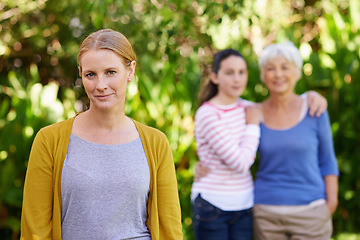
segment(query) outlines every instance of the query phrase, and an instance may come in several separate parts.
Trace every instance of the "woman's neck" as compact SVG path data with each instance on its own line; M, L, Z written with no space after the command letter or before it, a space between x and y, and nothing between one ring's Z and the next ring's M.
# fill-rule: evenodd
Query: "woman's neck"
M118 114L112 114L95 111L89 110L85 112L78 115L75 119L73 124L72 133L81 138L90 142L102 144L119 144L128 142L136 139L139 135L137 131L136 127L133 121L129 118L122 112Z
M285 94L279 95L281 94L271 94L267 101L266 101L269 105L272 108L281 109L285 109L292 106L297 100L297 99L299 96L292 92L291 93Z
M94 128L101 129L107 131L115 131L125 125L128 120L128 119L125 115L124 111L116 111L118 112L110 111L95 111L90 108L88 111L84 112L84 116L87 120L88 122L87 126L88 125L92 126Z
M301 97L293 93L286 96L274 95L270 96L262 105L262 109L264 124L269 127L275 129L283 129L292 127L299 123L300 120L301 108L303 101Z

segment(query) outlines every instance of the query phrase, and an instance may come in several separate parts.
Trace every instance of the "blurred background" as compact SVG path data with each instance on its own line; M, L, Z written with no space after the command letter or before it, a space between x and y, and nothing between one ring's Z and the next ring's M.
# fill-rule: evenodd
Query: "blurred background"
M1 0L0 5L0 240L19 239L22 192L29 153L34 136L41 127L63 120L87 109L88 103L78 74L76 58L79 45L88 34L101 28L110 28L122 32L131 42L137 55L137 71L135 80L128 85L126 113L138 121L157 128L166 134L172 147L177 174L182 213L184 240L192 240L190 193L197 158L193 132L194 128L193 118L198 105L197 97L200 86L207 79L213 54L224 48L238 49L247 59L249 70L249 85L242 97L252 101L262 101L269 94L260 81L257 58L263 47L271 43L291 40L299 48L304 60L303 75L296 88L298 94L313 89L327 98L335 148L340 170L339 189L339 205L334 217L334 239L360 239L360 177L360 130L360 106L359 102L360 88L360 2L356 0L212 0L51 0Z

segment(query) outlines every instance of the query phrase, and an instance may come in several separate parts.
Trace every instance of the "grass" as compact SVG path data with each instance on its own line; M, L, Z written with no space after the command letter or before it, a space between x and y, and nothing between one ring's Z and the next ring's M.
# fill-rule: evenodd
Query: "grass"
M333 240L360 240L360 234L348 233L342 233L336 236L337 237L330 239Z

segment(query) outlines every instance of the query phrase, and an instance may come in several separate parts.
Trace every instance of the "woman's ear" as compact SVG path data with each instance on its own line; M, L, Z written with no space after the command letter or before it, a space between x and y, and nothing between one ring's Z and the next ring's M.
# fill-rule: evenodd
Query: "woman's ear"
M134 76L135 75L135 71L136 63L135 61L131 61L129 66L128 69L129 73L128 74L128 81L130 82Z
M210 76L210 81L214 83L216 85L218 85L219 81L218 82L217 74L215 72L211 72L209 78Z
M302 75L302 69L297 69L297 81L299 81Z

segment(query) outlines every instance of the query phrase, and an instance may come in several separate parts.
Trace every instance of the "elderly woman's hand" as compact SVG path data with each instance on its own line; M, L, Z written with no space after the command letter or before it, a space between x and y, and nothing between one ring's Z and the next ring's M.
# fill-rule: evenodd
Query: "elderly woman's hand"
M307 93L307 97L309 108L309 112L310 116L314 116L315 114L318 118L327 108L327 101L325 97L314 91L308 91Z
M336 200L328 200L327 199L326 204L329 209L331 215L333 215L336 210L336 209L338 205L338 201Z

